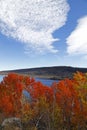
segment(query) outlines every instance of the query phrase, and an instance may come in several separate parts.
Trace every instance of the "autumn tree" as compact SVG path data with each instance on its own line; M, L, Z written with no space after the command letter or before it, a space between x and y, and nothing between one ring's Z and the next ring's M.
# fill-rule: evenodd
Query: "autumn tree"
M3 81L0 84L0 116L4 118L9 117L19 117L21 120L23 124L25 130L75 130L86 130L87 128L87 74L82 74L84 73L77 72L76 74L75 72L73 79L65 79L58 82L54 82L50 87L47 86L42 84L41 82L37 82L32 78L28 76L19 75L14 73L11 73L4 77ZM27 91L28 97L26 94Z
M78 129L87 129L87 73L85 73L77 72L76 74L75 72L73 79L75 88L78 93L78 99L80 104L80 108L77 114L77 117L76 117L78 124Z

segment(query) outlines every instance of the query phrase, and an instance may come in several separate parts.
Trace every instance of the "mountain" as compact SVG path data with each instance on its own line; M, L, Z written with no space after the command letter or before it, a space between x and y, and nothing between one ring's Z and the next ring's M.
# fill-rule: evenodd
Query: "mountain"
M0 74L5 74L3 75L10 73L16 73L26 75L28 75L32 77L44 78L53 79L61 79L68 78L72 78L73 74L74 73L78 71L85 73L87 72L87 68L79 68L67 66L55 66L51 67L46 67L34 68L24 69L12 70L4 71L0 71Z

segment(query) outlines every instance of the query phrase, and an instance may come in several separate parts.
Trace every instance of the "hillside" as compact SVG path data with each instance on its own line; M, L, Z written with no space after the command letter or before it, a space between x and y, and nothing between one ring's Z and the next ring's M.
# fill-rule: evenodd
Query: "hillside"
M37 68L23 69L14 70L4 71L0 71L1 76L3 74L14 73L12 72L25 75L28 75L32 77L44 78L53 79L61 79L68 78L72 78L73 74L74 73L78 71L85 73L87 72L87 68L79 68L64 66L57 66L53 67L45 67Z

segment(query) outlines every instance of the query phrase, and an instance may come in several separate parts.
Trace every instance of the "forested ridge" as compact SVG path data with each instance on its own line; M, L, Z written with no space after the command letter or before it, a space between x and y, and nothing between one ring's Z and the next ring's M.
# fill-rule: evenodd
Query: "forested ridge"
M68 78L70 78L68 79L73 78L73 74L77 72L78 71L83 72L81 73L86 73L87 72L87 68L79 68L67 66L54 66L52 67L45 67L35 68L19 69L15 70L1 71L0 74L5 74L3 75L10 73L16 73L21 74L28 75L32 77L44 78L49 79L60 79L58 80Z

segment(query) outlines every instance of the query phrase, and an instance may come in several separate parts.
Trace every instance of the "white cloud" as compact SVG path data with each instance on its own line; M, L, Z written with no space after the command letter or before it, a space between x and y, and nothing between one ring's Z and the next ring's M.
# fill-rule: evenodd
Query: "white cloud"
M28 47L41 52L45 51L49 51L54 53L58 51L54 48L53 43L55 41L60 39L57 39L53 38L53 32L58 29L64 25L67 19L67 14L69 10L69 6L67 2L67 0L0 0L0 31L5 35L11 37L20 41L26 44L27 46Z
M76 54L87 55L87 16L84 17L79 19L78 22L77 27L75 29L70 35L67 39L67 46L68 44L67 52L70 54Z

